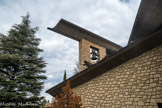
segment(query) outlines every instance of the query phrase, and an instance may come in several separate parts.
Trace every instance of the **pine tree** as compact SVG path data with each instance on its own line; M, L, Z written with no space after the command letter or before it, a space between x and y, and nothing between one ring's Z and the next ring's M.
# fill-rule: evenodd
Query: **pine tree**
M65 69L64 74L63 81L67 80L66 79L66 71Z
M70 82L67 82L65 87L62 88L63 93L61 93L58 97L57 95L53 101L52 108L86 108L82 106L81 97L74 94L74 93L71 87L70 86Z
M9 31L7 36L2 34L0 34L0 101L3 102L40 102L40 100L44 98L40 96L41 88L42 90L44 82L42 82L47 78L41 73L45 73L44 67L46 66L44 61L42 57L39 56L39 53L43 51L42 49L38 48L38 47L40 40L39 38L36 38L35 34L38 29L38 27L34 28L31 27L29 18L29 14L26 14L28 15L22 17L22 21L21 24L15 24Z

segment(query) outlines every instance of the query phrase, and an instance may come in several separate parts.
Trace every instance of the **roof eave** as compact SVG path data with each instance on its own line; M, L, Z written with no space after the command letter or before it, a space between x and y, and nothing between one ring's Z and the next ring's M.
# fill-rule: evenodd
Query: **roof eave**
M159 30L159 31L135 43L130 46L129 45L122 49L117 53L116 53L110 57L106 59L101 60L100 62L93 65L79 73L73 76L66 80L66 81L70 81L71 85L72 88L76 87L98 76L106 72L107 71L112 69L127 61L136 57L151 49L156 47L162 44L162 30ZM58 95L59 92L61 92L61 89L64 85L65 87L66 82L62 82L57 85L46 91L48 93L54 96Z
M56 26L52 28L48 27L47 29L48 29L52 31L56 32L72 39L77 40L75 41L80 41L81 39L85 39L96 44L106 48L110 48L117 51L118 50L122 48L123 47L119 45L100 36L87 30L72 23L66 20L62 19L57 23L57 25Z

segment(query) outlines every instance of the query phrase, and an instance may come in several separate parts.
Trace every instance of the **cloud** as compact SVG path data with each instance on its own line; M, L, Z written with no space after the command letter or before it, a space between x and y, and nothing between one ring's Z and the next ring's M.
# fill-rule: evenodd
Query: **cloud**
M20 16L24 16L28 12L30 13L32 24L33 27L37 26L40 28L36 35L42 40L40 46L44 51L44 52L39 55L43 56L47 64L46 71L48 72L44 74L49 78L45 82L45 86L41 94L51 101L50 95L46 94L45 91L50 88L62 81L63 77L64 70L67 70L67 76L69 77L73 75L73 69L75 66L75 62L78 61L78 42L51 31L47 30L47 27L54 27L61 18L63 18L82 27L91 31L105 38L123 46L126 46L134 21L138 8L140 0L80 0L82 1L76 0L19 0L15 1L11 0L0 0L0 11L1 15L0 20L0 32L6 34L7 32L13 24L18 24L22 21Z
M129 0L119 0L122 2L129 2Z

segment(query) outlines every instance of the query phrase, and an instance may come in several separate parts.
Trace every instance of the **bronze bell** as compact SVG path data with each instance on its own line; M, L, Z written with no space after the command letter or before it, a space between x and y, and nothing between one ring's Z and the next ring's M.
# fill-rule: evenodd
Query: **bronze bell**
M93 60L97 60L98 58L97 59L98 54L96 53L94 49L93 48L91 53L92 55L91 59Z

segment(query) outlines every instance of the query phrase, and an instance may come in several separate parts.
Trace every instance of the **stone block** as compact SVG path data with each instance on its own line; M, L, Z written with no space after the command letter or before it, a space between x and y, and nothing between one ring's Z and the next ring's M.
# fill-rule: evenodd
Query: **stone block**
M139 105L144 105L144 102L143 101L139 101L138 104Z

